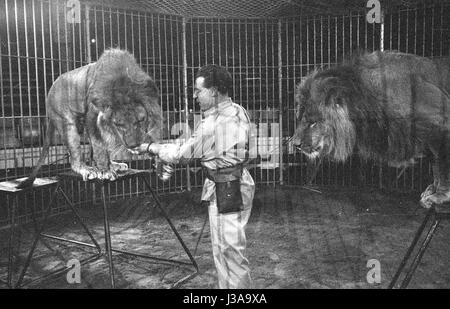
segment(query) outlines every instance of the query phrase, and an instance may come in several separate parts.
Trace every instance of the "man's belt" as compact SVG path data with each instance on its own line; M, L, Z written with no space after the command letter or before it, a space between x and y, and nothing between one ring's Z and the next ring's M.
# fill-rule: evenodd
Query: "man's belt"
M206 173L207 178L217 183L227 182L235 180L240 179L242 175L243 168L242 164L238 164L238 165L232 167L226 168L222 168L214 170L205 167Z

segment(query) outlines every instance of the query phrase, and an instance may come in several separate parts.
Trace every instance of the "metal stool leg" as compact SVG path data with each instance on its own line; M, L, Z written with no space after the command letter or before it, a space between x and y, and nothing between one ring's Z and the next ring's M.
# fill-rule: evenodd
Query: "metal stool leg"
M10 207L10 216L11 214L10 223L10 233L8 249L8 255L7 284L9 288L13 288L12 280L13 264L13 242L15 227L15 216L17 205L16 200L17 202L17 197L15 196L14 195L12 203L13 204L9 203L9 197L8 199L8 203Z
M56 200L57 192L59 188L59 184L58 184L52 194L51 199L51 200L47 209L43 220L38 232L36 233L32 246L30 250L24 266L21 273L18 281L16 285L16 287L20 287L26 272L28 268L30 263L36 247L41 234L46 225L48 219L51 212L52 207Z
M404 279L400 287L401 288L406 288L408 285L411 279L427 248L440 222L440 219L436 219L431 227L428 232L426 238L419 249L419 250L413 261L411 266Z
M43 236L53 240L66 242L84 246L97 249L97 253L91 256L84 258L79 261L81 266L102 257L102 250L100 246L88 228L84 223L82 219L76 210L72 202L67 196L61 186L58 186L55 190L55 195L61 193L63 197L71 209L72 213L77 221L88 235L93 243L91 244L83 242L47 234L40 232L35 218L35 212L33 207L31 207L31 210L35 227L36 238L37 236L41 241ZM41 277L32 280L26 283L27 285L37 281L43 280L58 275L70 269L66 266L64 266L47 274Z
M113 270L112 250L111 241L110 228L108 214L108 206L106 200L105 187L106 185L103 181L101 184L101 193L103 205L104 223L105 239L105 243L108 260L109 266L111 285L112 288L115 288L114 269Z
M434 212L434 208L431 208L428 212L421 225L416 233L414 238L406 253L395 274L388 287L390 289L394 288L395 285L408 260L414 249L423 232L424 229L430 218L433 214Z
M172 230L181 244L186 253L191 261L195 268L198 269L198 266L195 260L179 234L175 227L171 221L165 209L163 208L159 199L155 192L152 190L149 184L145 178L144 177L145 182L153 197L156 203L156 204L163 214L166 220L169 224Z
M209 217L209 214L207 210L206 214L201 230L198 238L196 244L194 251L194 256L196 255L199 243L200 243L204 230Z
M156 203L156 204L162 213L178 240L182 246L185 252L188 256L191 262L195 269L195 272L181 279L174 283L172 287L177 287L183 283L184 282L192 278L198 274L199 270L198 266L195 260L181 237L173 224L170 219L166 211L162 206L158 196L157 195L151 187L148 181L144 176L143 178L145 183L148 189L151 193Z
M41 234L41 236L60 241L63 241L76 244L85 246L93 248L96 248L99 256L103 253L101 247L96 240L86 225L83 221L81 217L76 210L72 202L61 187L60 186L59 191L69 206L77 221L88 235L94 245L79 241L64 238L46 234Z

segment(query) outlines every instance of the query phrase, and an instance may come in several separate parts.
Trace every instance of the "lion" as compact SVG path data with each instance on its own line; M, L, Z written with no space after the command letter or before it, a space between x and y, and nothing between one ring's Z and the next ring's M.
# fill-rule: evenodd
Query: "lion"
M48 126L42 152L39 160L31 175L23 182L19 186L23 188L32 184L47 155L56 128L69 149L71 169L82 176L83 180L95 179L116 180L117 172L128 168L126 164L111 161L111 155L121 150L126 150L130 153L136 153L133 149L145 142L151 142L159 138L159 127L162 119L159 101L159 92L154 80L140 68L135 59L128 51L117 49L109 49L102 54L98 61L65 73L58 77L50 89L46 102L46 107L48 118ZM86 131L93 153L94 165L88 166L82 162L80 144L82 132Z
M428 155L432 157L433 176L434 180L421 195L421 203L426 209L435 204L443 204L450 201L450 126L448 118L450 114L450 59L432 60L414 55L392 51L361 54L342 64L328 69L314 71L298 84L295 91L297 128L292 138L295 147L311 159L327 156L336 161L344 161L356 151L364 158L382 160L392 166L406 166L419 157Z

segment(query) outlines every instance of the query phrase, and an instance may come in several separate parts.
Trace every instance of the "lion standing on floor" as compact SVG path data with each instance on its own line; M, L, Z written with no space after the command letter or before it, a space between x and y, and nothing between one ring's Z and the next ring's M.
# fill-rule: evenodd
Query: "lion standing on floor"
M433 170L434 182L421 194L421 204L427 208L450 201L450 59L432 60L414 55L396 52L376 52L356 57L347 63L329 69L312 72L296 89L295 97L297 105L297 128L293 137L293 144L311 159L326 155L337 161L345 161L356 149L363 158L374 159L381 159L394 166L402 165L414 162L414 158L424 154L431 154L433 161Z
M55 81L49 91L46 106L49 123L42 153L37 165L30 176L18 186L25 187L32 184L48 153L55 128L58 130L69 150L71 167L73 171L81 175L84 180L91 179L100 179L115 180L117 176L116 171L128 168L125 164L116 163L110 160L111 154L120 150L127 150L132 153L134 148L145 142L150 142L159 138L159 129L161 118L158 89L154 81L140 68L135 59L129 52L118 49L109 49L104 52L97 62L89 64L63 74ZM87 166L81 159L80 138L85 130L87 134L93 151L95 166Z

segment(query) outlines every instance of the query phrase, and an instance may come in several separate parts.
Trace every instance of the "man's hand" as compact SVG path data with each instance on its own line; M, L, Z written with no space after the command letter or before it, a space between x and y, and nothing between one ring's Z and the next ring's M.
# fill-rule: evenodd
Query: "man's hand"
M133 149L133 150L138 152L140 154L146 153L155 155L159 155L160 150L161 148L161 144L155 143L147 144L149 143L144 143L139 146Z
M155 143L147 144L149 143L144 143L139 146L133 149L135 151L139 153L139 154L146 153L158 156L161 160L167 163L175 163L178 161L178 157L179 146L175 144L161 144Z

